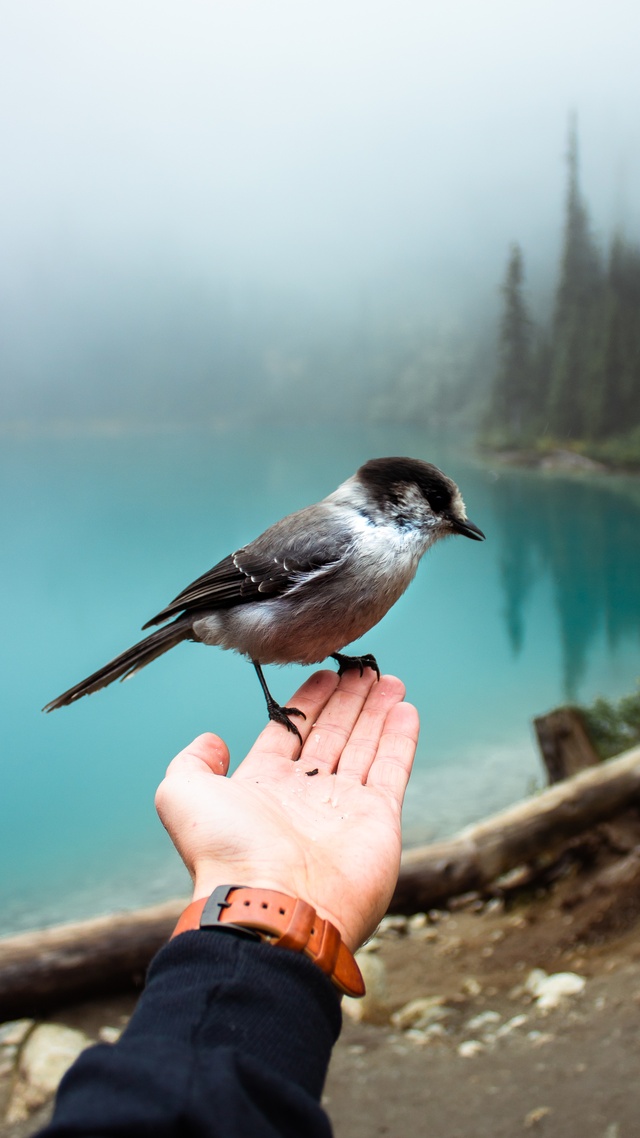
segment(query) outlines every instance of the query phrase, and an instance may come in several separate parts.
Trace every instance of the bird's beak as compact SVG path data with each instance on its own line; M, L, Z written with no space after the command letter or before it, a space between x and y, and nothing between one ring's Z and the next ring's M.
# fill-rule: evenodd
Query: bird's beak
M464 520L450 516L449 521L454 532L465 536L473 540L480 541L485 539L484 533L474 524L466 519Z

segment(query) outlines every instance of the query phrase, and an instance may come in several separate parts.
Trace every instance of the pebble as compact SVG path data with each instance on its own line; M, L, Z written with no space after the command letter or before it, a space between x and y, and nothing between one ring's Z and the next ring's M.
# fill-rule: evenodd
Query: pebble
M505 909L505 904L503 898L500 897L496 897L487 902L484 908L484 914L502 914Z
M360 953L369 953L378 952L381 948L383 943L381 939L374 935L369 940L364 943L358 951Z
M448 1034L445 1028L439 1023L435 1023L424 1029L412 1028L405 1032L404 1037L419 1046L425 1046L443 1042L448 1038Z
M413 936L427 943L433 943L439 939L439 933L437 929L431 926L428 926L413 933Z
M534 1109L525 1116L524 1122L525 1128L531 1128L538 1125L543 1119L551 1113L551 1108L545 1106L541 1106Z
M461 989L463 993L473 998L481 994L482 990L482 986L476 978L472 976L463 979L461 986Z
M12 1073L17 1055L18 1051L17 1045L6 1044L0 1048L0 1077L4 1077Z
M557 1037L553 1034L548 1032L542 1032L535 1030L533 1030L527 1033L527 1038L529 1039L533 1046L538 1047L542 1046L553 1041Z
M409 917L407 923L409 932L413 933L417 931L422 930L428 926L428 917L426 913L420 912Z
M484 902L481 900L480 895L477 891L471 891L464 894L459 895L450 899L449 904L449 911L454 912L469 909L479 911L484 908Z
M19 1061L18 1075L9 1104L6 1116L7 1123L26 1121L31 1113L53 1096L64 1074L83 1050L93 1042L81 1031L55 1024L40 1024L32 1030L22 1050Z
M485 1049L485 1045L480 1040L471 1039L460 1043L457 1049L458 1055L463 1058L473 1058L482 1053Z
M98 1036L101 1042L112 1044L118 1041L121 1036L124 1029L123 1027L119 1027L104 1025L106 1026L101 1027L98 1033Z
M382 937L390 935L393 936L405 935L407 933L408 921L405 916L397 915L387 915L381 921L375 934Z
M478 1014L470 1019L465 1026L467 1030L474 1032L488 1026L500 1023L501 1017L496 1011L488 1010Z
M513 1017L500 1026L496 1032L496 1039L504 1038L510 1034L515 1030L525 1025L528 1021L528 1017L522 1013Z
M452 1009L445 1007L445 1001L443 996L430 996L413 999L391 1015L391 1025L403 1031L417 1027L425 1027L446 1018L453 1013Z
M7 1022L0 1025L0 1045L20 1045L34 1026L36 1022L32 1019L21 1019Z
M575 973L569 972L561 972L548 975L541 969L533 969L525 982L524 989L535 998L537 1006L540 1010L549 1010L555 1008L568 996L580 994L586 986L585 978Z
M349 1018L356 1022L365 1022L377 1024L387 1023L389 1019L387 980L387 973L385 964L381 957L376 953L359 950L356 954L356 959L361 971L365 983L366 991L362 998L343 997L342 1009Z

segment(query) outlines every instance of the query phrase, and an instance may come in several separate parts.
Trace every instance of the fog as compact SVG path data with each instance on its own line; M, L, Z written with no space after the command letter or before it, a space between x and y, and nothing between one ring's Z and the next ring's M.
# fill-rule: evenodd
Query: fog
M640 235L639 7L619 0L595 7L573 0L454 0L446 5L416 0L306 0L24 0L1 3L0 122L3 174L0 186L1 422L63 417L120 416L158 420L205 413L224 419L249 403L262 414L295 391L310 413L333 380L341 413L352 413L364 388L384 408L385 392L403 368L422 366L435 387L489 367L499 285L510 241L522 243L533 306L548 307L558 255L566 172L563 158L569 113L578 114L582 182L595 232L605 244L614 228Z

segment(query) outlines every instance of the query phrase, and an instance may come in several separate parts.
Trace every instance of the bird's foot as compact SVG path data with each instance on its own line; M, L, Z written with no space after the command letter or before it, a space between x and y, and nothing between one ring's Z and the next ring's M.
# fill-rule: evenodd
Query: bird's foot
M369 667L375 672L378 680L380 680L380 671L376 660L374 656L370 654L365 654L361 656L349 656L339 653L335 653L331 656L338 664L338 673L341 677L348 670L358 669L361 677L365 668Z
M297 727L291 720L290 716L298 716L306 720L305 713L294 707L283 707L273 700L267 704L268 715L270 720L280 724L297 737L301 745L303 742L302 737Z

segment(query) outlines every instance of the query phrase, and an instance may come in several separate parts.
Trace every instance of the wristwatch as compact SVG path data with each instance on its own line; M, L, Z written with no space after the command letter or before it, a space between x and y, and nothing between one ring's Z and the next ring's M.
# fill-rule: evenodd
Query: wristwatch
M336 927L327 919L321 918L309 903L277 891L236 885L223 885L217 887L210 896L193 901L181 915L171 937L193 930L223 929L232 930L273 945L304 953L325 973L340 992L352 997L362 997L365 993L364 980L354 956L344 943Z

